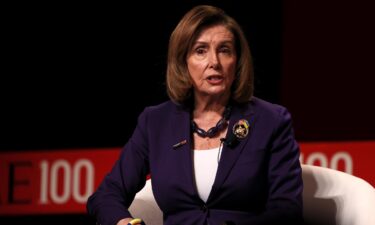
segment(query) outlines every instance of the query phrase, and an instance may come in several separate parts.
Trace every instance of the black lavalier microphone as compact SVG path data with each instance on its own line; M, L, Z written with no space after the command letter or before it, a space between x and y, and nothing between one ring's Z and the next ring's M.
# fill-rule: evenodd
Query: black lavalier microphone
M238 138L231 132L230 132L228 136L229 137L223 138L221 138L220 141L226 145L228 147L235 147L239 142Z

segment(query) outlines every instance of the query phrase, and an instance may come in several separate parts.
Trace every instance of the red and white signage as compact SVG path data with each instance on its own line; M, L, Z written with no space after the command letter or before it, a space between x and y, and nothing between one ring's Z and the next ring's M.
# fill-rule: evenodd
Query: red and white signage
M87 199L92 193L111 168L118 157L121 149L99 149L44 151L32 152L0 153L0 215L4 215L60 213L84 213Z
M361 178L365 180L375 187L375 160L374 162L375 154L375 141L364 141L360 142L318 142L300 143L301 151L301 155L300 159L303 164L316 165L331 168L345 172Z
M110 148L112 149L60 150L6 153L0 153L0 215L54 214L63 213L86 213L85 203L87 199L98 186L101 181L110 170L119 155L121 148ZM375 187L375 164L372 159L375 155L375 140L366 142L324 142L300 143L301 149L301 163L316 165L332 168L363 178Z

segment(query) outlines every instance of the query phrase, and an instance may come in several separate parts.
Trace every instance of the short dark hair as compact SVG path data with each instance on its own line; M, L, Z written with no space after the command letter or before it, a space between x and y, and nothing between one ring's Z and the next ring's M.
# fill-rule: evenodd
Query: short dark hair
M216 25L223 25L234 34L237 60L235 80L232 86L231 99L239 103L247 102L253 95L254 85L253 64L249 46L244 33L238 23L221 9L213 6L201 5L193 8L184 15L170 36L168 51L167 70L166 78L167 92L171 100L177 103L182 104L189 100L192 95L192 81L189 74L186 59L189 51L203 29Z

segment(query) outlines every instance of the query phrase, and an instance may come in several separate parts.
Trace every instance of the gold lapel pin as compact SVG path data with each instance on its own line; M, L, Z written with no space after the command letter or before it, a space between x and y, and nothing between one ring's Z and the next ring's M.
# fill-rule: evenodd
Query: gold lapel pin
M244 119L240 119L233 127L233 133L237 138L242 139L246 137L248 135L250 126L248 121Z

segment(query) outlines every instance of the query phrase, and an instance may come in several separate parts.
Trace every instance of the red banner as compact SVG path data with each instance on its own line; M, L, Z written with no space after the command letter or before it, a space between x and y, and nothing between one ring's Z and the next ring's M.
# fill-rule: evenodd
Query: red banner
M359 177L365 180L375 187L375 160L374 162L375 154L375 141L364 141L360 142L320 142L300 143L301 153L300 161L305 164L322 166L342 171Z
M92 194L118 157L120 152L121 148L112 148L110 149L89 149L41 151L8 153L0 153L0 215L54 214L61 213L85 213L85 206L88 196ZM300 159L302 163L323 166L343 171L362 178L375 186L375 165L372 161L375 155L375 140L366 142L338 142L300 143L302 155Z
M118 157L120 152L120 148L115 149L103 149L69 150L7 153L0 153L0 215L36 214L57 213L85 213L85 206L88 196L94 191L106 174L111 169L113 164Z

